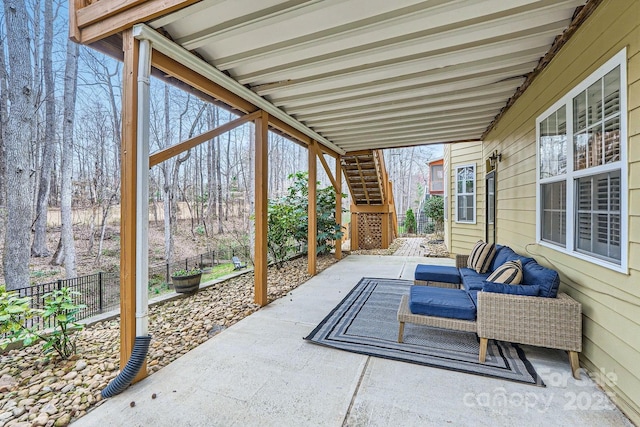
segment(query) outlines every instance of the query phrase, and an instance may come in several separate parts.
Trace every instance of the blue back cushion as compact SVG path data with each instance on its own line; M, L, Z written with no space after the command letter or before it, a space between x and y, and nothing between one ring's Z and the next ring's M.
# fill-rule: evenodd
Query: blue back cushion
M518 254L513 251L510 247L506 246L495 246L498 248L496 253L490 266L490 271L493 272L497 268L504 264L505 262L515 260L520 260L523 266L532 261L534 261L534 259L530 257L525 257Z
M484 281L482 289L484 292L499 293L527 296L539 296L540 287L537 285L516 285L499 283Z
M530 262L523 266L523 283L527 285L538 285L540 288L539 296L553 298L557 296L559 285L560 283L559 274L554 270L541 266L536 262Z

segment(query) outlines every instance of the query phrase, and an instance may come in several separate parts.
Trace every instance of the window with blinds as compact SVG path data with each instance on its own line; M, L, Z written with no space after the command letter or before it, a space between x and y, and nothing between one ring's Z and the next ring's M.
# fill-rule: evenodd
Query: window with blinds
M464 166L456 167L456 222L460 222L475 223L475 165L468 165Z
M542 219L542 234L541 238L545 241L562 246L566 246L566 181L550 183L541 185Z
M591 260L620 271L626 271L627 184L626 179L626 118L626 49L624 49L551 107L536 120L537 142L537 177L539 201L537 211L538 241L579 257Z
M620 226L621 222L620 211L620 171L615 171L576 179L576 199L575 203L577 219L575 225L576 246L577 250L616 262L620 261Z

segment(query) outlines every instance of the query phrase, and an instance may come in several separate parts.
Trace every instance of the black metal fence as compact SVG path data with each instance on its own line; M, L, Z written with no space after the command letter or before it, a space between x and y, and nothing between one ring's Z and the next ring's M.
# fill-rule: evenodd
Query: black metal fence
M435 223L432 218L427 217L426 213L422 212L417 212L419 213L415 213L416 225L416 229L411 233L407 230L406 223L406 214L397 214L398 226L398 232L400 236L406 236L410 234L424 235L432 233L435 231Z
M60 279L56 281L42 284L38 284L17 290L18 294L22 297L31 297L31 308L44 309L44 296L49 293L64 287L68 288L79 293L76 303L86 305L76 316L76 320L82 319L111 310L119 305L119 273L115 272L100 272L90 275L82 276L70 279ZM41 318L33 318L29 325L36 326L40 329L48 328L55 326L51 318L47 323Z
M44 295L63 288L68 288L79 293L75 301L76 304L81 304L85 306L76 316L77 321L119 308L120 298L120 272L99 272L94 274L68 279L60 279L53 282L38 284L16 290L19 296L31 298L31 308L44 309ZM244 249L230 248L227 250L213 250L175 262L158 264L149 267L149 282L160 282L168 286L171 282L171 276L174 271L182 269L187 269L212 267L217 264L229 262L233 256L240 256L244 260L249 259ZM54 327L53 318L46 321L42 318L38 317L29 320L28 326L35 326L38 330Z
M60 279L53 282L32 285L15 291L22 297L31 297L31 308L44 309L44 298L46 294L66 287L79 293L74 303L86 305L76 316L77 321L119 308L120 298L120 272L99 272L94 274L82 276L70 279ZM171 276L174 271L182 269L205 268L230 262L232 257L237 256L244 262L249 260L250 256L246 247L230 247L208 251L176 262L157 264L149 267L149 289L153 283L160 283L168 286L171 282ZM34 326L40 330L55 327L54 320L50 318L46 322L43 318L38 317L28 320L28 327ZM303 246L299 244L295 250L299 254L303 250Z

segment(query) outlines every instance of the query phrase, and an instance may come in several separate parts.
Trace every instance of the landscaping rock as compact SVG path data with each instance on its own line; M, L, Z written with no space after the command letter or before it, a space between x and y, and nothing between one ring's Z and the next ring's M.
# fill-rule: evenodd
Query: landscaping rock
M77 343L78 355L67 361L61 360L56 356L42 357L42 343L27 348L0 353L0 426L66 426L75 418L81 417L86 411L102 402L100 391L118 374L119 362L119 319L98 323L77 333ZM253 301L254 276L251 271L181 299L149 308L150 332L153 338L148 358L148 373L152 374L218 333L259 309ZM310 278L307 272L306 257L287 262L281 270L270 268L268 274L268 299L272 301L283 296ZM336 262L333 256L318 257L318 272Z

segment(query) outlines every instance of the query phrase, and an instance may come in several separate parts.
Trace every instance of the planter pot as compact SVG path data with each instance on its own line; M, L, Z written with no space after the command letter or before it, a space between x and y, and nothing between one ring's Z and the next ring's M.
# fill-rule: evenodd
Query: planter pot
M176 293L190 293L194 292L198 290L202 273L192 274L194 275L184 276L172 276L172 280Z

